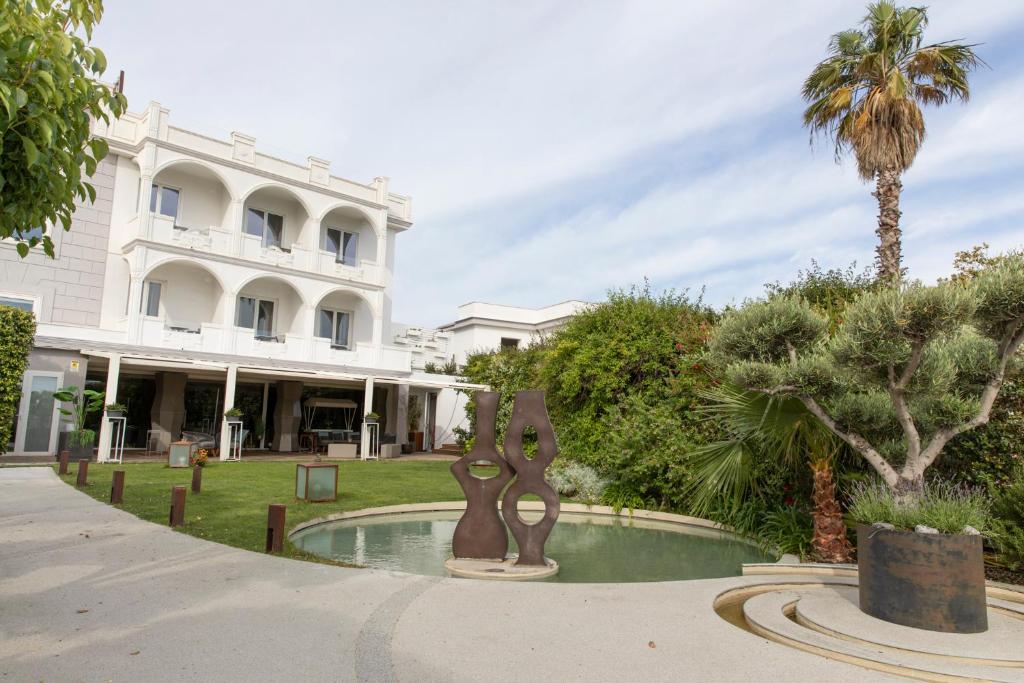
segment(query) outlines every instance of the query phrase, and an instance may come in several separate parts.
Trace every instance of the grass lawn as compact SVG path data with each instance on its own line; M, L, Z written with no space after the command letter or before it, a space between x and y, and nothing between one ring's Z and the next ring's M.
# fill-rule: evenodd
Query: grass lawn
M211 462L204 468L201 493L191 494L191 468L172 469L161 463L110 465L89 464L89 485L81 490L100 501L108 503L113 470L125 470L124 503L118 507L143 519L163 525L168 523L171 487L175 485L186 486L185 524L178 530L198 537L253 551L264 552L268 503L287 504L286 528L290 529L303 521L337 512L397 504L460 500L465 497L449 469L450 463L433 461L379 461L373 462L339 461L338 501L331 503L308 503L294 499L296 462L241 462L229 463ZM284 556L323 561L299 551L286 540ZM73 462L64 481L74 487L77 469Z

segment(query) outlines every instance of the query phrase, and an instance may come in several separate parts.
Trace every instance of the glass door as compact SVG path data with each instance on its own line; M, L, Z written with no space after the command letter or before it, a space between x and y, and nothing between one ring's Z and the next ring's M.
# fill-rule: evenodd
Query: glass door
M53 454L56 450L56 444L58 421L58 404L53 395L62 380L62 373L55 373L28 371L25 376L20 406L15 447L16 453L33 454Z
M257 338L268 338L274 336L273 325L274 302L271 301L259 300L257 307L256 334Z

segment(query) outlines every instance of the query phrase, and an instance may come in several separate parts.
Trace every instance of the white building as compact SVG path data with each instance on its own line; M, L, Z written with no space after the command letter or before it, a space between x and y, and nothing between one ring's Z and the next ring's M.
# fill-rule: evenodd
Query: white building
M573 316L589 306L586 302L570 300L540 308L528 308L478 302L471 302L459 306L457 320L435 329L397 325L392 330L394 343L401 348L409 349L412 355L412 366L420 371L431 364L438 368L453 360L458 367L464 365L469 354L478 351L491 351L503 348L524 348L561 327ZM436 410L438 443L454 442L456 428L467 428L465 406L468 396L463 392L445 391L440 393ZM456 376L445 375L448 382L456 382Z
M381 432L405 443L408 395L420 397L428 451L439 436L434 428L439 393L455 388L455 380L415 371L411 349L391 343L392 280L397 237L411 226L411 198L390 191L387 177L362 184L331 175L329 162L312 156L302 165L257 152L255 139L237 132L224 141L172 126L166 108L152 102L143 113L125 115L108 125L98 122L93 133L107 141L111 151L92 179L98 198L76 211L71 232L55 231L56 260L37 253L20 260L12 243L0 245L0 301L34 309L38 323L10 454L52 454L57 450L60 418L50 392L65 385L106 390L106 402L127 403L129 445L157 443L162 450L185 431L219 433L223 457L228 437L222 414L237 404L244 411L248 445L279 451L296 451L300 432L310 427L302 409L310 397L352 400L359 407L354 424L339 424L340 417L321 410L320 417L368 450L361 417L372 411L381 414ZM99 460L109 454L112 422L100 418Z
M524 348L534 341L540 339L561 327L574 315L585 309L589 304L575 299L539 308L526 308L479 302L466 303L459 307L456 320L440 327L438 331L449 338L448 353L461 365L469 354L476 351L487 351L502 348Z

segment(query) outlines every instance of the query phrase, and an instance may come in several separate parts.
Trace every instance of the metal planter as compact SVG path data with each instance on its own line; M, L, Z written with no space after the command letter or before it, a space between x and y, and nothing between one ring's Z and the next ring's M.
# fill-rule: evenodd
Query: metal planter
M860 609L865 613L885 621L915 628L951 633L981 633L988 629L982 537L974 535L921 534L914 532L879 529L862 524L858 526L858 568Z

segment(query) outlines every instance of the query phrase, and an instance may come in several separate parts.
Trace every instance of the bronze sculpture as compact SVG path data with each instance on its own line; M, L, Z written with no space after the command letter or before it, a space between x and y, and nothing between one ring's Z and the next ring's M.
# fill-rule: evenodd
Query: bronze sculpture
M477 414L477 431L473 449L459 460L453 463L450 469L464 491L467 502L466 511L460 520L453 535L452 546L453 555L457 558L488 559L504 559L508 548L508 538L505 527L497 513L497 499L513 476L513 472L505 460L497 450L495 435L497 413L500 395L495 392L479 392L475 395ZM486 479L478 477L470 471L471 464L482 461L490 462L499 467L499 475Z
M545 471L557 454L554 432L547 414L542 391L517 392L504 444L504 457L497 451L495 437L499 394L492 392L477 392L476 438L472 451L451 465L451 470L466 494L467 507L455 530L452 545L454 558L503 560L507 551L508 541L505 525L512 531L520 550L516 565L531 566L545 566L544 545L559 514L560 504L558 495L544 478ZM544 517L536 524L528 524L518 513L517 505L520 498L529 492L541 497L545 505ZM538 449L535 458L527 459L523 447L523 436L528 426L534 427L538 437ZM491 462L499 468L499 474L488 479L477 478L469 469L472 464L481 461ZM502 503L503 524L497 513L498 496L514 476L515 480L505 493Z

